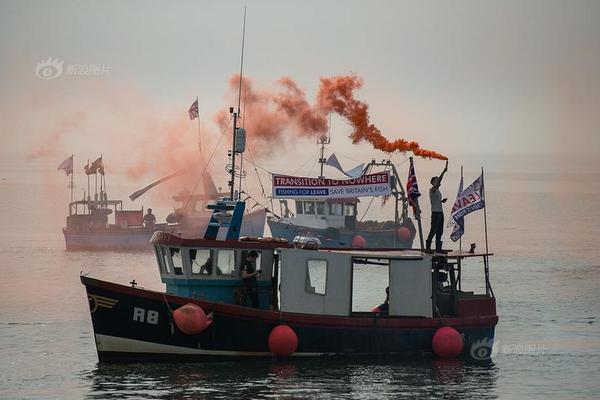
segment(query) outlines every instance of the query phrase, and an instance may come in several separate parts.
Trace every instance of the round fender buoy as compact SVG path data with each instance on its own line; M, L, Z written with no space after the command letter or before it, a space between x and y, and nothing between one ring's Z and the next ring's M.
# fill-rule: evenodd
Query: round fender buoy
M353 247L357 247L359 248L366 247L367 243L366 239L360 235L356 235L352 238L352 242L351 243Z
M409 240L411 235L411 233L410 229L404 226L402 226L397 229L396 234L399 239L405 240Z
M382 311L380 309L379 306L376 306L370 311L373 313L378 313Z
M177 327L185 334L190 335L198 334L205 330L212 322L212 318L210 315L206 315L201 307L191 302L180 307L173 312L173 318Z
M298 346L298 337L292 328L287 325L277 325L271 332L268 339L268 345L271 352L278 357L287 357L296 351Z
M445 326L438 329L433 336L432 343L433 350L435 354L442 358L456 358L462 351L464 345L462 336L454 328Z

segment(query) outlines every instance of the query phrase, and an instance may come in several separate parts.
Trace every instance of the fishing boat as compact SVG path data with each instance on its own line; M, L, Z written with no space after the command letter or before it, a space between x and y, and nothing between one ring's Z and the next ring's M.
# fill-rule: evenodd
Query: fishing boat
M359 173L349 174L343 171L334 155L327 160L324 156L325 144L330 143L330 138L323 136L318 141L321 147L319 162L321 170L320 179L324 178L324 165L333 165L350 177L356 178L381 170L391 172L391 193L384 198L391 198L394 203L394 220L381 222L368 220L364 222L359 215L359 198L354 196L330 198L304 196L284 198L279 197L281 211L279 215L270 215L267 219L267 223L273 236L286 238L291 242L295 236L304 236L317 237L325 247L344 248L357 247L411 249L417 231L408 213L408 202L402 182L393 163L388 160L379 161L371 160L366 166L362 165L352 169ZM295 212L291 210L291 202L294 203Z
M432 354L446 358L465 357L481 360L490 358L497 321L495 297L489 280L489 253L457 252L431 254L418 250L325 247L317 237L296 237L292 244L283 238L239 237L246 204L234 192L236 118L240 113L232 110L234 137L233 141L230 195L208 206L212 213L204 237L194 239L185 238L166 232L155 232L151 238L161 279L166 286L164 293L139 287L134 278L130 286L104 281L82 274L81 281L86 288L98 357L101 362L164 361L196 361L228 359L343 356L347 357L374 356L402 357L408 355L428 356ZM356 310L353 306L357 284L356 265L376 264L387 269L383 277L389 277L388 296L384 304L368 312ZM485 291L476 294L463 286L467 260L482 259L483 272Z

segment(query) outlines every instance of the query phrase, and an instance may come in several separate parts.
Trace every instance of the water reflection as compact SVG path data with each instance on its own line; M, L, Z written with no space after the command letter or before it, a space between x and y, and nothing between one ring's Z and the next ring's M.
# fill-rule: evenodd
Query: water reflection
M316 360L296 360L285 362L265 361L219 362L200 364L153 364L99 365L81 378L91 383L86 399L135 398L162 399L255 398L317 398L328 397L360 399L374 399L403 396L430 398L456 399L490 397L494 398L498 372L495 364L472 364L459 361L417 360L390 361L366 360L357 361L320 359Z

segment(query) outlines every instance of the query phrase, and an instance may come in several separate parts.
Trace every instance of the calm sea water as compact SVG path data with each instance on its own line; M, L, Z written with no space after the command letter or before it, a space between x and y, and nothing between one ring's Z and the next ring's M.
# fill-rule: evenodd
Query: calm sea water
M351 398L355 399L408 398L598 398L600 369L600 242L599 174L568 176L557 174L490 174L487 184L491 249L496 253L491 265L491 280L498 302L497 352L491 363L484 365L416 359L358 360L306 360L291 362L236 362L201 364L156 364L100 365L97 361L85 290L79 281L80 271L89 272L92 276L124 283L134 279L146 288L162 290L152 253L66 252L61 232L67 200L65 186L43 184L37 177L41 172L0 168L0 250L2 265L0 290L0 399L217 398ZM360 305L366 308L380 303L384 273L368 271L372 278L361 288ZM480 249L484 246L481 236L481 214L472 214L468 219L466 242L476 241ZM475 264L465 271L466 287L482 287L482 266ZM452 198L456 190L448 184L444 194Z

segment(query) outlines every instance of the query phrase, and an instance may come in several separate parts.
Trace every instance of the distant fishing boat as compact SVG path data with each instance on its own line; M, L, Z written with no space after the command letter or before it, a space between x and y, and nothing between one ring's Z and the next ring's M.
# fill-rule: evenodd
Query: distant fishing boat
M321 147L321 156L319 160L321 171L319 178L323 178L324 165L332 165L350 177L356 178L378 171L389 171L391 175L391 193L385 197L394 202L394 219L382 222L372 221L361 221L358 208L359 198L354 196L342 197L329 197L321 195L313 197L302 195L285 199L280 195L281 215L272 215L267 218L267 223L273 236L285 238L292 242L295 236L309 236L319 238L324 247L339 248L359 247L411 249L417 231L408 213L408 202L404 188L394 165L389 161L378 162L373 160L366 165L361 165L346 173L342 168L334 154L327 160L324 156L324 146L329 143L329 138L324 136L318 140ZM290 202L294 202L295 212L291 210Z

